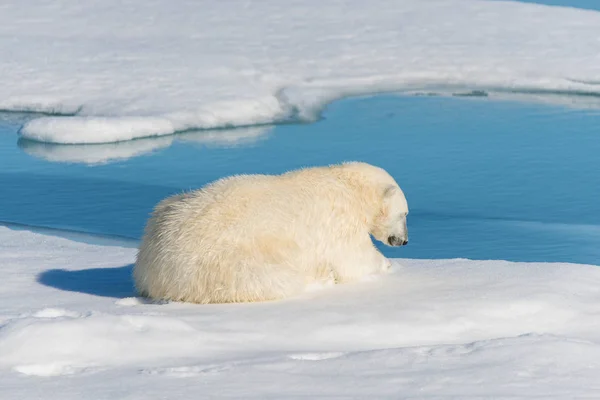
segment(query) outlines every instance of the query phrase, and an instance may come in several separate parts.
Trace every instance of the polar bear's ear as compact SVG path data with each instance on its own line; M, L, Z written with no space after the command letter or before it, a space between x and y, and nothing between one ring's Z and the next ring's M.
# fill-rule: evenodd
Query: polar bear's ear
M396 191L397 190L396 186L392 185L389 185L385 187L383 195L384 198L388 198L392 196Z

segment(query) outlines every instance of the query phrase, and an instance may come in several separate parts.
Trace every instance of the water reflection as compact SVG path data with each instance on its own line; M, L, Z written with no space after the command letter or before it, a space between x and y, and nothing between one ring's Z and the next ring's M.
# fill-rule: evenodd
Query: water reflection
M44 143L21 138L17 142L18 147L26 153L31 156L52 162L73 163L79 163L92 165L99 164L106 164L112 162L120 161L152 152L164 148L169 147L173 141L172 135L163 137L147 138L122 142L102 144L87 144L83 145Z
M31 156L52 162L65 163L74 163L92 165L98 165L121 161L155 152L155 151L167 148L177 141L182 141L211 148L247 146L267 138L273 126L262 126L222 130L188 132L174 135L136 139L128 141L102 144L59 144L39 142L21 138L17 142L18 147L26 153Z

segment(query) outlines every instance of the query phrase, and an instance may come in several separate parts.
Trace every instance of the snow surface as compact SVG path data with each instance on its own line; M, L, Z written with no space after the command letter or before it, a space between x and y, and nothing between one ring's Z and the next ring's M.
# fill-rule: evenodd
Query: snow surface
M308 292L297 298L276 302L225 305L157 304L135 297L129 275L136 248L92 244L27 231L0 227L0 264L3 268L0 289L0 385L3 399L73 399L258 398L463 398L599 398L600 390L600 268L589 265L456 260L393 260L393 274L355 284L334 286Z
M314 120L327 103L344 96L384 91L430 91L479 90L510 92L600 95L600 12L511 2L472 0L333 1L301 0L228 1L170 0L93 0L80 3L67 0L24 0L0 4L0 109L36 111L72 116L47 116L25 123L21 135L39 141L61 143L105 143L193 129L251 125L292 120ZM585 96L586 101L599 104L597 97Z

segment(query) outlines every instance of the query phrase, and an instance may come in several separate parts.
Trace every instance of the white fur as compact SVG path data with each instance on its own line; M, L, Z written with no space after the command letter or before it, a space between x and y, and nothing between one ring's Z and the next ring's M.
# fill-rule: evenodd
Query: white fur
M199 190L167 198L157 205L146 227L134 269L134 282L141 295L157 299L203 303L246 302L279 299L297 294L310 285L332 281L339 283L355 281L371 274L385 272L391 264L373 245L370 234L386 244L390 235L407 241L406 218L408 207L404 194L392 177L383 169L364 163L353 162L323 167L308 168L277 175L241 175L220 179Z

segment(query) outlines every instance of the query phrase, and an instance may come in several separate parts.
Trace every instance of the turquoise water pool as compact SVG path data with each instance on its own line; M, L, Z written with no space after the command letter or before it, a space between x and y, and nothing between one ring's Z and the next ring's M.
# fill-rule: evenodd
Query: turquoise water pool
M501 259L520 261L560 261L600 264L600 201L600 142L599 138L600 112L563 107L475 98L413 97L387 95L342 100L330 105L317 123L199 132L106 145L60 146L20 140L16 132L29 115L3 114L0 123L0 157L3 167L1 172L0 221L139 239L148 214L157 201L170 194L197 187L222 176L240 173L278 173L303 166L335 163L346 160L361 160L382 166L394 175L406 193L411 210L409 218L410 245L402 248L381 247L389 257Z

